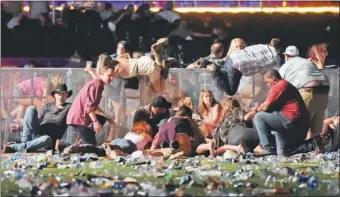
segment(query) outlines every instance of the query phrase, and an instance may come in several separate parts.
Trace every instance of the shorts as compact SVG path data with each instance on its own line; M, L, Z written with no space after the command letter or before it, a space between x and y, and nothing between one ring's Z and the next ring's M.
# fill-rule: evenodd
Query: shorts
M151 58L147 56L143 56L138 59L128 59L130 68L128 76L124 76L124 78L130 78L138 76L146 76L151 81L149 82L154 82L158 80L160 80L161 76L160 73L161 69L159 65L157 65L155 61Z
M130 154L136 151L137 150L137 146L130 140L125 139L121 138L117 138L113 140L110 143L110 145L115 145L119 147L119 148L122 152Z

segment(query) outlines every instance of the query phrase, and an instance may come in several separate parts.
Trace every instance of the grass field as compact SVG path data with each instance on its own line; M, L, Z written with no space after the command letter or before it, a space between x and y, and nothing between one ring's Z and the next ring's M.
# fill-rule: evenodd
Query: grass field
M57 179L59 183L71 181L75 178L86 180L88 174L100 176L111 177L118 175L136 178L137 182L149 181L157 183L158 188L162 188L166 184L167 180L172 179L176 185L180 182L180 177L189 173L185 170L180 170L168 169L165 167L169 166L170 162L166 162L163 169L157 169L166 173L166 177L156 177L152 174L156 171L152 167L148 170L143 170L143 166L134 167L126 166L122 166L113 161L103 160L98 162L100 168L91 168L91 162L85 162L81 168L67 168L63 169L57 168L44 168L40 171L33 167L33 168L26 169L33 181L46 182ZM339 173L335 172L328 175L323 174L319 169L320 166L325 165L325 162L315 163L310 162L306 163L297 163L281 162L276 165L277 170L285 167L289 167L293 169L298 169L301 173L305 172L309 176L316 176L319 180L317 189L308 190L307 188L300 188L302 183L289 181L287 182L283 181L288 179L289 175L277 175L275 183L276 187L294 188L292 195L304 196L307 194L313 196L324 196L328 195L327 189L328 185L321 180L339 180ZM225 173L232 173L246 166L254 173L252 177L244 181L237 181L227 182L223 191L238 193L251 192L252 190L242 186L235 187L236 184L241 182L246 183L252 183L257 185L256 188L270 188L270 186L265 186L265 177L261 176L261 171L267 170L271 171L275 164L270 162L264 163L260 165L253 164L249 165L241 162L237 163L233 163L222 161L202 161L200 167L201 168L215 170L219 170ZM16 181L6 178L1 180L1 196L11 196L19 194L19 188ZM182 187L184 191L195 196L206 196L210 194L204 185L189 186L185 185L179 186L176 187ZM193 175L197 178L196 182L199 184L203 184L206 179L208 178L198 175L198 177L194 171ZM26 195L30 194L28 190L23 189L21 194ZM10 169L3 169L4 165L2 164L1 173L2 171L2 178L4 172ZM215 180L227 180L222 177L214 177ZM1 162L8 162L2 157ZM309 172L311 169L315 169L315 172ZM281 179L284 183L279 183ZM107 189L104 187L99 187L102 189Z

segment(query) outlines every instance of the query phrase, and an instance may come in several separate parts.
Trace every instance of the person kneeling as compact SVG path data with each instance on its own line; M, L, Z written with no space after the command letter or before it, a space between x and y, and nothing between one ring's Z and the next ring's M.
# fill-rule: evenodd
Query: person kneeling
M167 148L171 147L173 149L179 149L183 151L186 156L191 155L192 151L191 142L193 136L193 130L190 120L192 116L192 112L190 108L184 105L185 106L180 107L175 116L167 123L162 127L155 137L152 143L151 150L162 148Z

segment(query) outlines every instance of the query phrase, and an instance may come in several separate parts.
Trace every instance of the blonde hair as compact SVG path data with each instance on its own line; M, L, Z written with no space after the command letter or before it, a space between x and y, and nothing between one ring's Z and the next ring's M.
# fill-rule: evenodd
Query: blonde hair
M201 90L199 98L198 111L199 114L202 115L206 115L208 111L208 107L204 104L203 100L203 96L206 94L211 94L213 99L212 105L209 107L212 107L216 105L216 104L220 105L219 104L215 99L213 94L211 90L207 89L202 89L204 90Z
M118 61L114 60L112 60L109 56L105 54L100 54L102 55L99 55L96 66L96 71L97 75L102 69L106 69L105 70L110 68L114 68L118 63Z
M234 51L239 50L237 49L236 48L236 43L239 42L241 43L241 49L244 49L246 46L246 44L244 40L240 38L236 38L232 39L230 44L229 49L227 53L227 57L228 56Z
M50 81L50 88L54 89L56 88L58 84L62 84L66 83L64 81L64 77L59 73L55 73L51 76Z
M192 110L194 110L194 106L193 101L191 97L182 97L179 101L177 105L178 109L179 108L183 106L186 106L190 108Z

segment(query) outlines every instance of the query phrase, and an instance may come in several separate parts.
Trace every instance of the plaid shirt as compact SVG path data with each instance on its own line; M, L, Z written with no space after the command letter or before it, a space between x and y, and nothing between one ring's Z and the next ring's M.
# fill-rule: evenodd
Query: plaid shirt
M233 67L237 69L241 72L243 73L243 75L247 76L263 72L269 69L279 65L280 61L280 58L275 48L272 47L268 45L258 44L260 45L254 45L247 47L246 48L242 50L236 51L230 54L230 57L233 63Z

